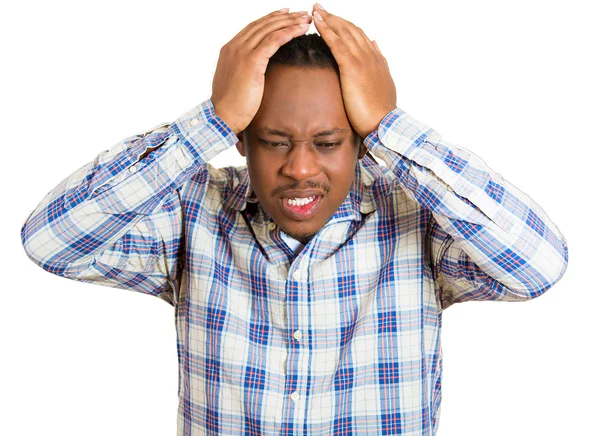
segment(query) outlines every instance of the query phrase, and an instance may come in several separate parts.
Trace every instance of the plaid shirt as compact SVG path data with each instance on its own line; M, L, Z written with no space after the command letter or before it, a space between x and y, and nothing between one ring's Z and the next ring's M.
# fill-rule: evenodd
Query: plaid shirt
M454 303L472 300L526 301L542 294L563 276L568 262L567 242L554 224L537 204L488 167L476 156L441 139L438 133L398 109L391 111L364 141L369 150L387 164L383 167L367 156L356 165L354 184L342 205L314 238L296 256L282 239L278 228L253 196L246 167L214 168L206 162L238 141L235 135L215 113L210 99L173 122L121 141L64 180L41 201L22 227L22 242L29 257L48 272L75 280L128 289L155 296L175 306L179 368L178 435L228 434L273 435L328 435L373 434L434 435L439 425L442 367L441 329L442 311Z

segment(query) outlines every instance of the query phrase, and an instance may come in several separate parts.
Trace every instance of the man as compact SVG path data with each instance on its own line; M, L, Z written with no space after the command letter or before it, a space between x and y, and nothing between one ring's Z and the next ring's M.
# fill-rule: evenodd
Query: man
M278 10L248 25L221 49L211 98L168 125L125 139L67 178L40 203L22 227L22 240L28 256L47 271L72 279L139 291L165 300L175 307L180 371L178 425L179 435L222 434L275 434L296 435L379 434L434 435L438 427L442 376L440 335L442 310L454 303L475 300L523 301L539 296L563 276L569 258L565 239L541 208L474 155L443 140L437 133L396 107L396 91L386 61L376 45L359 28L315 5L312 15ZM206 162L233 144L247 160L247 167L215 169ZM304 34L312 21L321 36ZM376 163L370 153L386 162L384 167Z

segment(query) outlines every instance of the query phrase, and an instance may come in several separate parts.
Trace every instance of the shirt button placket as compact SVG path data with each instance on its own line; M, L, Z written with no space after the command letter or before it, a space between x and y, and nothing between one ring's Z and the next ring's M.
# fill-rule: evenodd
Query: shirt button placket
M294 417L294 419L303 422L306 413L304 402L301 400L300 395L306 385L308 373L305 362L308 357L304 354L307 352L302 341L304 335L301 329L304 325L307 316L304 301L306 293L306 275L301 266L294 265L292 270L288 271L288 276L287 283L288 291L287 295L289 299L286 303L289 315L288 318L289 338L288 347L288 376L292 378L286 383L288 391L288 402L284 409L284 414L288 410Z

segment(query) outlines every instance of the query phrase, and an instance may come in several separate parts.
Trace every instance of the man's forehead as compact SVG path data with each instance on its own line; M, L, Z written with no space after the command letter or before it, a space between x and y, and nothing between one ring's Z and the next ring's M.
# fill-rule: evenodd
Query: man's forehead
M269 135L290 138L297 134L303 137L322 137L334 135L344 135L350 132L351 127L347 118L337 74L332 70L320 68L301 68L285 66L278 66L268 74L262 101L251 127L256 134Z
M265 85L263 98L263 102L267 101L271 104L276 103L290 103L290 104L303 102L305 104L311 100L315 100L322 104L330 101L334 104L338 104L342 97L340 80L338 76L333 70L321 68L302 68L286 66L281 67L277 66L265 76Z

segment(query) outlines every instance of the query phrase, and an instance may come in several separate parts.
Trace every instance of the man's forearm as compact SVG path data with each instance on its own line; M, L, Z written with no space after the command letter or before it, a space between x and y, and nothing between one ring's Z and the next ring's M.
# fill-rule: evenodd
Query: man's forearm
M103 260L116 267L120 258L125 255L116 249L119 240L143 220L147 219L188 180L202 170L206 171L206 161L235 143L235 137L221 121L213 116L211 101L206 101L183 116L167 128L160 128L146 134L127 138L109 150L98 155L96 159L72 174L47 195L27 219L21 230L22 243L29 257L37 264L48 271L61 276L77 279L84 276L90 281L104 272L90 270L93 264L106 252L114 251L114 255L104 255ZM140 233L138 239L150 245L160 244L152 230L153 226L148 223L135 230L136 234L147 228L146 234ZM144 265L148 259L140 259L137 264ZM152 156L148 156L151 150L156 150Z
M565 272L568 260L568 251L566 241L556 226L539 206L526 195L489 168L474 154L444 141L437 132L414 119L399 109L395 109L386 116L378 129L365 139L365 144L378 157L384 160L401 182L406 192L422 206L432 211L438 224L454 241L454 247L463 250L473 262L479 266L483 272L512 290L516 297L524 299L539 295L559 280Z

